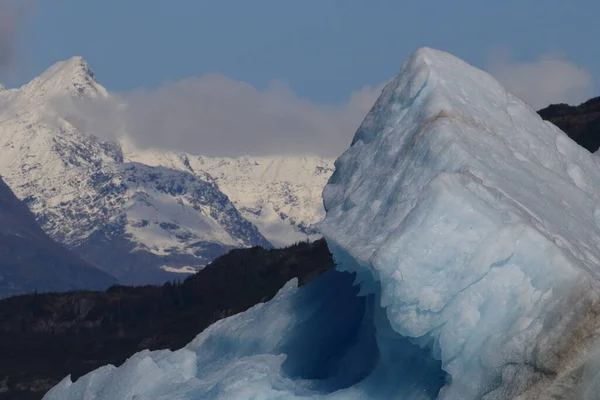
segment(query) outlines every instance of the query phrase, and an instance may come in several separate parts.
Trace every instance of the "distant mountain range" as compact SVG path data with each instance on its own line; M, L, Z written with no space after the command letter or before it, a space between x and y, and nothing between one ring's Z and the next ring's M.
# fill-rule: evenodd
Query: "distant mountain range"
M0 91L0 172L18 197L25 201L46 233L94 265L118 278L121 283L132 284L158 283L197 271L214 259L231 249L251 246L276 247L320 237L313 225L325 215L320 197L322 188L333 171L333 161L316 157L261 157L215 158L136 149L130 144L100 139L79 128L76 101L91 100L114 105L115 99L99 84L87 63L79 56L58 63L22 88Z
M38 291L67 291L85 288L98 290L105 289L116 282L114 278L89 264L49 238L40 228L37 224L34 217L25 204L17 199L0 177L0 298L22 293Z
M230 199L244 217L257 226L260 232L277 248L299 241L316 239L320 236L314 225L325 216L321 198L322 189L333 172L333 160L312 156L279 156L224 158L216 158L179 153L130 149L123 145L126 160L141 162L148 165L162 166L199 175L208 174L214 178L219 187Z
M0 91L0 172L18 197L26 202L42 227L52 238L70 248L89 262L118 278L120 282L134 284L161 282L179 276L177 272L192 272L201 268L216 257L233 248L259 245L269 247L269 243L254 225L243 217L210 175L126 161L119 143L101 140L77 129L60 111L65 108L57 103L79 98L109 99L108 92L97 83L91 70L84 60L78 57L57 64L22 88Z

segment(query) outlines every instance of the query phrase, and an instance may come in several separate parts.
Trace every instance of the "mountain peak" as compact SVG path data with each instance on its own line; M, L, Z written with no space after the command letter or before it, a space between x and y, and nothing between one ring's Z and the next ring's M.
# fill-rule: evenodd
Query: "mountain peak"
M106 89L99 84L96 79L93 71L87 62L81 56L76 56L67 60L58 62L46 70L43 74L26 85L27 90L40 94L61 95L68 94L73 94L79 97L83 96L96 97L100 96L105 98L108 94Z
M93 71L87 62L80 56L74 56L67 60L57 62L43 73L41 77L48 76L52 76L61 75L59 76L81 77L95 79Z
M54 65L64 71L68 71L74 76L83 76L88 77L95 80L95 76L93 71L87 62L80 56L74 56L69 59L58 63Z

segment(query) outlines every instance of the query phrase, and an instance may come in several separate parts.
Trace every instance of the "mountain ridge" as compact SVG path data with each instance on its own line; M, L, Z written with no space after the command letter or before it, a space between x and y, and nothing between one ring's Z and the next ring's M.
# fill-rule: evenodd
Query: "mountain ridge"
M316 156L252 156L230 157L211 157L150 149L139 150L126 143L123 147L125 160L139 161L149 165L161 165L195 174L212 176L223 192L229 197L245 218L255 224L266 238L277 247L289 245L297 241L318 239L320 235L315 225L325 216L321 198L321 192L333 170L333 160Z
M0 298L35 291L43 292L52 291L66 291L80 289L104 289L115 283L115 278L99 270L73 254L59 244L50 239L37 224L33 215L25 204L20 202L0 176Z
M159 283L199 269L216 257L235 247L271 246L255 226L244 218L208 174L193 175L188 172L125 162L120 143L104 140L77 128L64 112L79 99L97 99L111 101L109 94L96 80L92 71L82 58L75 57L55 65L23 87L0 92L0 171L19 198L23 199L34 213L42 228L54 239L83 256L86 260L116 276L123 283Z

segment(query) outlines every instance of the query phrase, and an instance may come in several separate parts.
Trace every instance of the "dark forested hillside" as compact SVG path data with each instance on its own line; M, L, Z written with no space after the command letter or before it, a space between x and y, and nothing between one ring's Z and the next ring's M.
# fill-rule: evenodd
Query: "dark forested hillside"
M162 286L128 287L115 285L105 292L77 292L57 294L33 294L14 297L0 301L0 399L40 399L46 391L69 373L75 378L107 363L118 365L131 355L143 349L181 348L214 321L240 312L260 302L269 300L290 279L297 277L301 286L331 268L333 263L324 239L313 243L301 243L285 249L269 250L258 248L234 250L216 260L203 270L180 283L168 283Z

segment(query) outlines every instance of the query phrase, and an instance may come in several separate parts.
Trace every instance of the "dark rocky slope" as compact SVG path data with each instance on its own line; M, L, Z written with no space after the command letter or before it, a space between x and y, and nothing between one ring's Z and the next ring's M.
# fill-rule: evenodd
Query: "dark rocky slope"
M572 106L565 104L559 104L551 105L537 112L542 118L551 122L569 135L569 137L591 152L596 152L600 147L600 97L596 97L585 102L577 106Z
M40 399L46 391L69 373L75 378L108 363L118 365L131 355L143 349L181 348L212 323L220 319L240 312L260 302L269 300L290 279L297 277L301 286L334 266L324 239L313 243L301 243L285 249L269 250L258 248L234 250L217 259L203 270L180 283L168 283L162 286L128 287L115 285L105 292L77 292L58 294L39 294L19 296L0 301L0 399Z
M92 289L96 290L105 289L115 282L114 278L89 264L48 237L37 224L34 217L25 204L18 200L0 177L0 298L22 293L37 291L65 291L79 289Z

